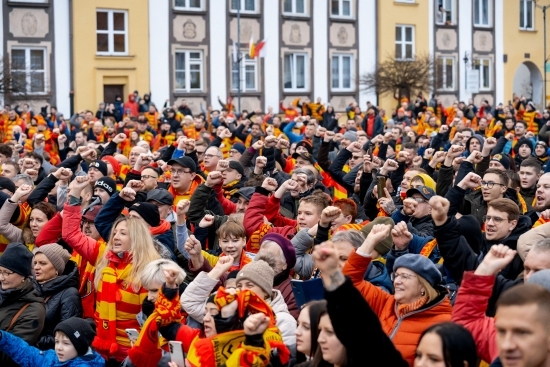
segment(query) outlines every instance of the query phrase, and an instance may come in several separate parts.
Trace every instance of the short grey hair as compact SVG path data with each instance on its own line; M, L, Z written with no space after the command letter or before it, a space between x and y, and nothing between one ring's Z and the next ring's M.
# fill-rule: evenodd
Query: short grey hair
M17 174L12 180L14 183L20 180L26 181L23 183L31 186L34 186L34 182L31 176L27 174Z
M176 273L176 282L178 285L183 283L186 276L185 272L178 264L171 260L165 259L158 259L147 264L140 275L140 281L144 288L148 289L155 283L161 285L166 282L166 277L163 271L172 271Z
M316 178L313 172L312 172L308 169L298 168L300 169L295 169L293 172L293 174L305 174L307 177L307 184L310 185L315 183L316 179Z
M543 239L537 242L532 246L531 251L550 251L550 239L546 238L548 239Z
M351 230L347 231L340 231L333 235L331 239L332 242L349 242L354 248L358 248L364 243L365 238L361 232L356 230Z

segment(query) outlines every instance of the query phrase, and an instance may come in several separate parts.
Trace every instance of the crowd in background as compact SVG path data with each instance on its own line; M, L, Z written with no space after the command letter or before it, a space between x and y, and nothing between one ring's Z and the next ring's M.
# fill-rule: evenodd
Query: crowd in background
M202 112L194 115L185 100L156 106L148 93L141 97L137 91L128 97L65 117L53 106L33 112L26 103L6 104L0 114L0 366L178 366L173 348L181 346L186 366L448 366L550 366L550 219L549 110L539 111L529 99L515 96L507 105L456 101L447 107L434 97L401 98L398 108L387 112L369 102L364 107L352 102L341 112L319 99L299 98L275 110L236 111L235 100L218 101L221 108L201 106Z

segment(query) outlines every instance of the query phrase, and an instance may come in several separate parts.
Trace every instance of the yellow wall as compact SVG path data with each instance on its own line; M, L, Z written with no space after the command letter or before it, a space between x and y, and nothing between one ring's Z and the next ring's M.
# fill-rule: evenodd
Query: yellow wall
M141 95L150 91L149 80L149 46L148 15L148 1L142 0L81 0L72 2L73 10L73 51L75 111L86 109L95 110L99 103L103 101L103 84L125 84L123 100L127 101L127 95L135 90L139 91ZM128 56L96 56L96 9L113 9L126 10L128 14Z
M429 55L429 29L430 23L428 18L429 10L429 2L422 0L416 0L416 3L405 3L395 2L391 0L378 1L378 15L377 19L378 23L378 61L381 62L388 58L393 58L395 55L395 25L414 25L414 51L416 55ZM379 101L379 106L385 109L387 115L391 115L390 111L393 111L397 105L397 101L391 95L381 95Z
M504 99L504 103L512 99L514 76L519 66L525 61L530 61L535 64L537 68L541 73L543 78L542 66L544 58L543 47L543 12L539 9L535 9L535 16L534 31L523 31L519 29L520 21L519 6L512 6L510 7L505 7L503 23L504 27L503 37L504 41L504 52L507 56L507 62L504 63ZM525 53L529 53L531 58L525 59Z

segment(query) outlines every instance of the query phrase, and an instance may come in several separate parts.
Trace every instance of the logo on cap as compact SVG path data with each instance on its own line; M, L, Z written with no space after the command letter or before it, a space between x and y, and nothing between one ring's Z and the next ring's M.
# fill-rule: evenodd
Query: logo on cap
M495 154L493 157L493 159L499 160L499 162L502 158L502 155L500 154Z
M113 188L109 186L106 182L102 181L97 181L95 185L95 187L97 187L99 186L103 188L109 192L110 193L114 192L113 191Z
M425 187L424 188L423 186L422 191L425 195L429 195L431 194L429 190Z
M74 334L75 337L78 338L80 337L80 333L77 331L75 331Z

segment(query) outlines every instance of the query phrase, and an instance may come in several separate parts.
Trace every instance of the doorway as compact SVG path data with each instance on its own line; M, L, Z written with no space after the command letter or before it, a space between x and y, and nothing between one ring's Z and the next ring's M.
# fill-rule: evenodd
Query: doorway
M124 97L124 85L120 84L118 85L104 85L104 94L103 101L107 103L114 103L115 101L116 96L120 96L124 102L125 98Z

